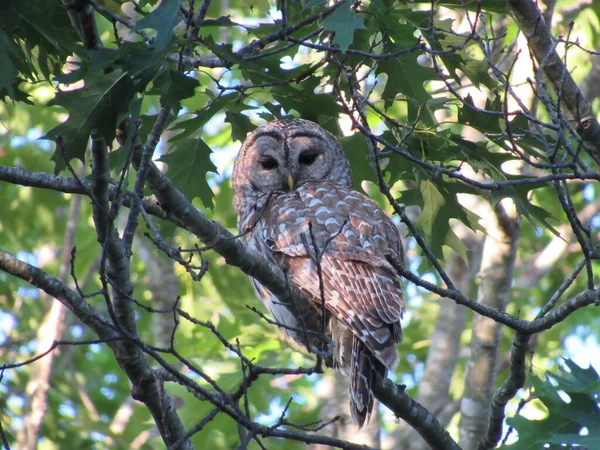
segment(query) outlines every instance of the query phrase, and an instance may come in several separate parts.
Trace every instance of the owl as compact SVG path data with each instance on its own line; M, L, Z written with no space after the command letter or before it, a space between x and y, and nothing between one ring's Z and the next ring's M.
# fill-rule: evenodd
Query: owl
M391 220L371 199L351 188L350 166L341 146L334 136L313 122L300 119L289 119L271 122L261 126L248 136L243 144L233 170L233 205L238 215L238 227L248 246L261 252L266 259L280 267L289 278L306 296L314 307L314 323L325 323L327 336L333 341L332 356L326 359L326 363L349 376L350 410L354 422L360 429L371 415L374 398L372 388L379 378L396 368L398 361L396 345L403 339L400 322L404 309L401 280L387 258L402 261L403 250L398 230ZM303 323L265 287L251 278L257 296L288 335L302 345L309 346Z

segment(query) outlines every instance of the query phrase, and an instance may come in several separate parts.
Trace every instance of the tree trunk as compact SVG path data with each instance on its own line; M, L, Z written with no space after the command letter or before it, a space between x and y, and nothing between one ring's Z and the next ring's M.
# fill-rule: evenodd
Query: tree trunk
M473 321L470 354L465 379L465 391L460 405L461 417L459 432L461 447L465 450L475 450L488 428L489 412L496 376L496 365L502 325L489 318L475 314ZM515 208L512 202L506 200L497 205L488 215L485 227L487 233L484 245L480 275L481 282L478 293L478 303L504 311L508 302L520 229Z
M29 368L31 376L25 389L26 401L24 408L24 424L17 436L16 448L24 450L36 450L40 432L41 426L48 407L47 398L50 387L50 378L57 351L53 351L42 358L32 363ZM38 352L43 352L50 348L56 340L60 340L65 327L65 315L66 309L60 301L51 300L50 308L43 320L36 336ZM82 198L81 196L73 196L70 205L62 251L62 258L58 280L62 283L66 283L71 268L71 250L74 244L77 224Z
M424 368L424 374L417 393L417 400L433 414L446 426L458 410L457 404L450 396L450 385L459 356L461 348L460 341L467 317L467 309L451 300L442 297L434 331L431 337L431 342ZM466 230L468 234L463 240L468 249L468 265L457 253L452 253L447 262L445 269L460 291L470 296L473 289L475 277L479 269L483 239ZM416 431L402 423L398 430L398 448L413 450L429 450L429 446L419 435Z

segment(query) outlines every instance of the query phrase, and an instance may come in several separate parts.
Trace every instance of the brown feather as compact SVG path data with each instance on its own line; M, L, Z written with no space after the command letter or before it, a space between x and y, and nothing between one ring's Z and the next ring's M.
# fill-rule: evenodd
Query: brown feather
M328 182L304 184L293 192L274 199L253 235L254 243L271 254L274 261L287 272L289 277L315 304L315 309L321 311L321 297L316 257L320 255L320 264L329 325L329 333L336 346L331 364L339 370L350 375L353 417L360 427L369 416L373 402L371 386L378 376L385 376L387 369L394 370L398 362L398 355L395 346L401 339L400 321L404 308L401 280L387 261L387 255L401 258L400 240L395 225L370 199L349 188ZM344 332L343 327L351 331L351 336ZM296 341L303 338L292 334Z

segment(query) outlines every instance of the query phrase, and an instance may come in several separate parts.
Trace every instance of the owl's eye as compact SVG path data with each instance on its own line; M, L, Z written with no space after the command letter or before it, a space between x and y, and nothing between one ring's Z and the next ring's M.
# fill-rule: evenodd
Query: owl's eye
M275 169L278 165L277 160L272 157L268 156L267 156L260 158L259 163L263 169L268 170Z
M300 164L306 165L310 165L314 163L318 157L322 155L321 151L315 150L307 150L299 155L299 160Z

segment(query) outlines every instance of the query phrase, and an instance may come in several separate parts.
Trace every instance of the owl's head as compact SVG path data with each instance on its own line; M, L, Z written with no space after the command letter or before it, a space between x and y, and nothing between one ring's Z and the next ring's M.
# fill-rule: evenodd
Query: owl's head
M243 144L234 166L233 174L234 206L239 214L242 203L258 199L267 194L290 191L308 181L331 181L348 186L352 183L349 163L340 144L334 136L315 123L301 119L288 119L270 122L261 126L248 136Z

